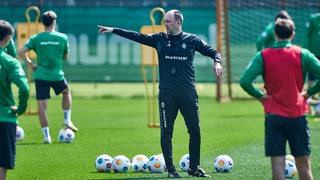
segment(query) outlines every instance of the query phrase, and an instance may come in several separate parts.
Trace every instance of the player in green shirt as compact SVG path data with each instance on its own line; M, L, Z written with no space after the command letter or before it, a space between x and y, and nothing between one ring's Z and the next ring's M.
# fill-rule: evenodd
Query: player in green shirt
M311 14L311 15L306 24L304 47L307 49L309 49L318 59L319 61L320 57L320 13L314 13L316 14ZM310 98L308 102L309 102L310 105L316 105L313 111L313 106L310 106L311 112L313 114L320 115L320 103L319 105L320 100L317 100L313 98ZM308 77L309 85L311 85L314 83L315 79L314 75L312 73L308 73Z
M44 136L44 143L51 144L51 137L49 131L49 125L46 111L48 103L48 99L50 99L50 88L53 88L56 95L62 94L62 107L64 114L64 119L63 126L67 127L76 132L78 129L73 124L71 120L71 106L72 100L70 88L64 76L64 72L62 70L62 62L67 60L69 57L69 45L67 36L65 34L55 31L57 14L52 11L45 11L42 16L42 21L45 27L45 31L31 37L18 52L23 61L27 63L30 68L34 70L34 75L36 90L36 97L38 102L39 114L39 118ZM37 56L37 64L33 63L25 53L30 50L34 50Z
M291 18L287 11L283 10L281 10L275 17L274 21L270 23L266 26L264 31L259 35L256 41L256 47L257 51L259 51L265 48L273 46L275 42L274 29L274 24L275 22L278 18L291 19Z
M14 32L14 30L10 23L6 21L0 20L0 179L6 179L7 169L13 169L15 164L16 144L16 129L18 122L17 116L18 116L24 113L26 109L29 95L29 87L27 83L27 79L19 61L6 53L4 49L9 43ZM12 91L11 85L13 82L18 88L18 106L15 106L15 98Z
M305 38L304 47L308 49L319 59L320 57L320 18L320 13L315 13L310 16L310 18L306 24Z
M11 37L11 40L10 40L8 45L7 46L4 50L7 54L11 55L11 56L16 58L17 56L17 51L15 47L13 39Z

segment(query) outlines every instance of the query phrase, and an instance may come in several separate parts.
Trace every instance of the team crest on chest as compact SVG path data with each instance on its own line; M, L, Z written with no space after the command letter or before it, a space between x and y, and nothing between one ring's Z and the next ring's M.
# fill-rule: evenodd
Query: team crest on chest
M170 47L171 47L171 41L168 41L167 45L165 46Z
M184 43L183 43L181 47L184 49L185 49L187 45Z

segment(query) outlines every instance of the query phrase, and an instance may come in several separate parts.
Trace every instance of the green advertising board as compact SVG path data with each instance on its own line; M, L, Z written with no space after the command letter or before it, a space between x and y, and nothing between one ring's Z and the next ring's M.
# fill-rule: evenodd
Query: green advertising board
M103 25L139 31L142 26L147 25L152 25L149 15L152 7L137 8L115 7L116 8L104 7L39 7L42 13L48 10L54 10L57 14L57 30L68 35L70 46L70 58L68 62L64 63L64 69L66 77L69 81L78 82L105 82L130 82L143 81L141 70L141 45L113 34L102 35L98 33L97 25ZM212 9L203 9L183 10L185 21L183 27L184 31L197 34L210 44L215 46L215 11ZM195 59L196 75L198 81L215 81L212 71L212 62L209 57L204 57L198 53ZM5 19L16 26L20 23L26 22L25 12L28 7L9 7L4 8L0 8L1 17L8 17ZM163 14L154 13L156 23L160 23ZM147 75L151 75L151 70L147 69ZM33 15L31 11L30 14L31 20Z
M139 31L142 26L150 26L152 23L149 16L151 11L154 7L141 7L137 8L129 7L80 7L74 6L63 7L47 6L45 7L39 7L42 12L49 10L53 10L58 14L57 25L57 30L68 35L70 43L70 60L64 64L64 69L67 79L74 82L142 82L143 80L141 69L141 49L140 44L133 42L113 34L102 35L98 33L97 25L104 25ZM259 34L263 31L264 27L274 19L274 15L279 11L279 7L273 7L267 8L259 7L249 8L240 6L236 8L232 7L228 9L228 28L230 55L230 73L232 82L237 82L240 76L256 52L255 41ZM184 18L183 31L199 35L204 40L215 48L216 46L216 12L214 7L178 7L184 13ZM311 13L318 12L315 8L301 6L301 8L288 8L288 11L294 21L296 26L295 35L293 42L298 45L302 45L305 29L305 23ZM212 60L197 53L194 61L197 82L212 82L216 80L212 70ZM28 7L0 7L0 18L7 20L16 27L21 23L26 22L25 12ZM161 23L162 13L154 14L157 23ZM147 69L147 74L151 81L152 69ZM221 58L226 62L225 48ZM166 11L177 8L177 7L169 7L163 9ZM228 73L225 65L224 82ZM31 19L36 15L30 13Z

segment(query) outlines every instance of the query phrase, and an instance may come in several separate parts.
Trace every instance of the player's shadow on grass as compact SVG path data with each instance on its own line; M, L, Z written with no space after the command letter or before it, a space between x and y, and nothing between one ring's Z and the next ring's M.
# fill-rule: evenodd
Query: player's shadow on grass
M130 178L126 177L120 178L122 177L114 177L114 175L115 173L111 173L113 177L107 178L109 177L99 178L94 178L91 180L147 180L152 179L161 180L161 179L165 180L169 179L167 177L167 173L157 174L155 175L161 175L161 177L157 176L153 176L153 175L147 172L148 173L140 173L141 177L134 177ZM187 179L194 178L191 176L181 176L183 177L179 179ZM128 172L124 174L138 174L135 172ZM96 172L90 172L94 174L96 173L100 174L104 174L102 173ZM104 173L107 177L108 173ZM121 175L121 173L117 173L117 174Z
M101 178L95 178L91 180L147 180L151 179L160 180L165 180L169 179L165 176L161 178L157 177L140 177L124 178L103 178L99 179ZM183 177L179 179L187 179L187 178L189 179L194 178L190 176L188 177Z
M19 142L15 145L20 146L33 145L39 145L39 143L35 142L26 143L20 142L22 143ZM43 143L42 142L42 144L43 144Z
M42 145L40 146L44 145L48 145L46 146L53 145L60 145L58 144L64 145L73 144L71 143L65 143L57 142L53 142L50 144L46 144L42 142L27 142L29 143L21 142L17 142L18 143L15 145L20 146L37 145Z
M162 178L148 177L133 177L131 178L101 178L103 179L96 178L93 180L141 180L156 179L158 180L163 179L169 179L167 178Z

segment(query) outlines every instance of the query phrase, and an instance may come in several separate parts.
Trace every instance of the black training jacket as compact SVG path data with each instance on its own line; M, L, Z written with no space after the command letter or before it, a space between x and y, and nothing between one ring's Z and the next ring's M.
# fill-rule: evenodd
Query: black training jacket
M144 34L137 32L118 28L114 28L113 33L136 42L155 48L158 54L159 68L159 89L195 89L194 80L195 82L195 71L193 62L196 51L203 55L211 57L214 61L216 59L220 61L221 57L217 50L214 49L202 40L197 36L193 34L182 32L177 35L170 35L164 32L157 33L153 34Z

